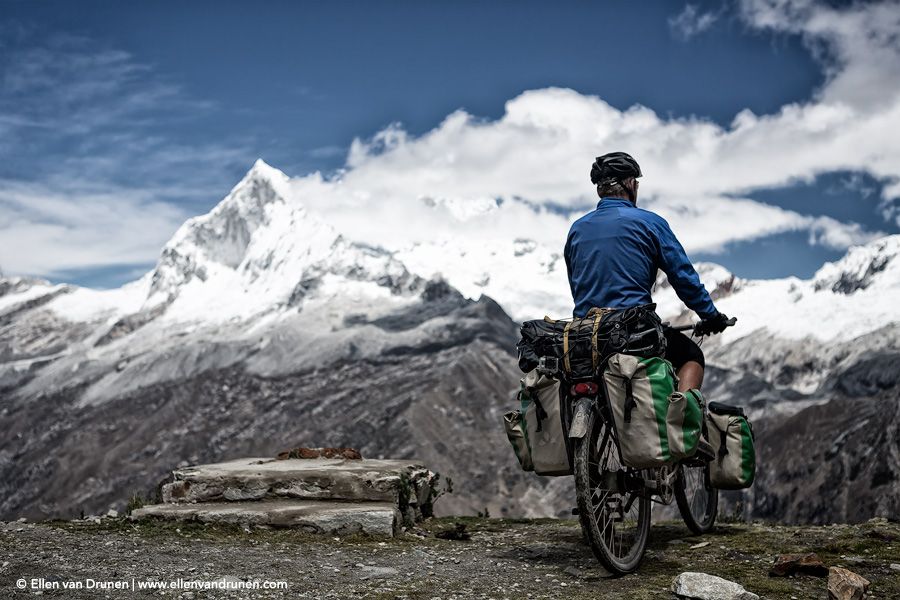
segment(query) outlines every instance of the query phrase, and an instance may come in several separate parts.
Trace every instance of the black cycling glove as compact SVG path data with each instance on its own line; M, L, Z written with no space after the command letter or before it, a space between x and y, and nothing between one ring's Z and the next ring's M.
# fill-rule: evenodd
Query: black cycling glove
M695 333L699 335L717 334L722 332L731 324L728 317L724 314L718 311L716 315L708 319L703 320L695 327Z

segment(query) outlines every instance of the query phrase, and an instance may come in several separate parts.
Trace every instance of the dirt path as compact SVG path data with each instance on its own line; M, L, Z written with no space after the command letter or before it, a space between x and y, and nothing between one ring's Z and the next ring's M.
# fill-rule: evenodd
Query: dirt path
M762 525L723 525L714 533L698 538L689 536L685 526L672 523L654 525L646 559L637 575L610 579L582 542L576 521L468 519L435 519L426 524L425 537L408 534L387 542L364 538L323 538L295 531L158 523L135 524L121 518L100 523L66 522L33 524L0 523L0 598L28 597L37 594L52 598L352 598L363 597L388 598L672 598L669 588L673 577L686 570L706 572L737 581L751 591L769 598L826 598L825 580L811 577L780 579L766 576L776 553L817 551L827 565L842 565L870 579L874 598L900 598L900 572L889 565L900 563L900 525L881 521L855 526L799 528ZM287 589L243 591L205 590L51 589L67 581L124 581L217 580L286 581ZM464 541L441 539L433 535L453 528L461 521L472 538ZM17 590L18 579L46 579L44 590ZM698 549L690 547L702 542L710 543Z

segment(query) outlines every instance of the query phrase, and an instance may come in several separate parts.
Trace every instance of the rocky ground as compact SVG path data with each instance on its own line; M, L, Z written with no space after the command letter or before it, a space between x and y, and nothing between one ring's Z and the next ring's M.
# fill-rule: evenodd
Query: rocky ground
M803 575L789 578L768 577L768 571L779 553L816 552L827 566L843 566L869 579L871 598L900 598L900 524L879 519L864 524L803 527L729 523L702 537L690 536L682 524L670 521L654 525L645 561L637 574L619 578L608 577L582 542L577 522L570 520L432 519L421 530L386 541L365 537L322 538L294 530L174 524L160 522L134 523L121 518L98 521L14 522L0 524L0 597L34 596L38 591L17 589L18 579L44 578L47 582L116 580L137 581L252 579L287 582L287 589L274 591L115 591L44 589L40 595L57 598L135 597L202 598L265 597L278 598L566 598L672 598L671 581L683 571L705 572L734 581L764 598L827 598L826 579ZM438 535L456 531L460 523L471 537L467 540L445 539Z

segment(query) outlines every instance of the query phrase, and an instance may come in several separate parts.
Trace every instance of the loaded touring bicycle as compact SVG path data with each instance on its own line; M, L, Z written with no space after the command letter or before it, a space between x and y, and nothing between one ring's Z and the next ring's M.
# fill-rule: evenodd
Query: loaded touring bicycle
M547 318L523 323L518 348L520 368L526 373L517 396L520 408L504 415L506 431L522 468L540 475L574 476L579 517L584 536L598 560L613 574L634 572L643 557L649 535L651 502L676 503L687 526L698 535L714 528L720 489L738 489L752 484L755 463L752 430L741 409L711 402L707 407L698 389L679 393L673 366L663 358L665 343L663 328L651 305L626 309L593 309L586 317L559 321ZM677 327L685 331L696 326Z

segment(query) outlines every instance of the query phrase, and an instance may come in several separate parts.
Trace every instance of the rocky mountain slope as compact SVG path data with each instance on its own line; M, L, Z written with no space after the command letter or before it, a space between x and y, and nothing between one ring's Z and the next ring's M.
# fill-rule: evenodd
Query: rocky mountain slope
M708 341L705 348L711 367L704 390L708 397L747 407L756 427L760 470L757 484L739 497L745 514L792 523L856 522L876 515L900 517L900 308L900 236L889 236L850 250L842 260L824 265L810 280L743 281L716 270L708 280L721 311L739 317L738 326Z
M259 162L212 213L188 221L164 248L158 266L142 279L119 290L96 291L23 279L3 280L0 299L0 425L6 433L0 443L0 515L71 516L122 505L132 493L146 494L174 465L269 453L300 445L354 446L368 456L416 457L456 482L445 508L457 511L529 512L522 500L535 485L518 472L497 427L518 376L512 351L517 330L501 308L488 298L468 300L444 282L415 276L387 252L354 244L307 213L303 206L283 194L285 176Z
M572 496L569 480L521 475L499 425L519 376L513 354L517 328L509 316L557 314L570 303L561 256L528 240L498 241L475 250L443 241L387 251L351 241L309 212L285 175L259 161L211 213L188 220L164 247L156 267L141 279L116 290L99 291L23 278L0 278L0 427L9 434L0 439L0 516L71 516L122 505L132 492L146 493L167 471L181 463L217 461L252 454L271 454L296 445L356 446L367 456L415 457L454 480L454 493L443 500L444 511L538 516L568 514ZM900 450L896 433L900 345L900 236L890 236L851 250L844 259L824 266L811 280L743 281L716 264L697 266L722 311L739 317L738 326L704 344L710 366L705 390L709 398L749 407L759 436L760 478L756 488L739 498L746 514L795 522L826 522L900 513ZM691 320L662 276L653 295L661 313L676 323ZM479 291L488 289L505 299L501 306Z

